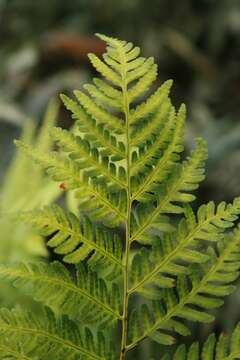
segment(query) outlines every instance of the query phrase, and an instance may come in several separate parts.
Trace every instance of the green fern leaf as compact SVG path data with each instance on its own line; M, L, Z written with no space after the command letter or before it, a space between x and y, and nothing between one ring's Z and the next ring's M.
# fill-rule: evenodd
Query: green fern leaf
M83 218L82 225L76 216L71 213L67 216L59 206L55 205L44 209L23 213L21 216L22 219L35 227L45 236L51 236L47 243L51 247L52 247L56 253L64 255L63 260L68 263L78 263L86 258L91 254L91 258L97 262L102 258L108 261L116 267L122 267L122 263L121 259L122 255L121 243L116 233L112 238L103 228L97 227L94 230L88 217Z
M197 148L187 160L181 165L176 167L172 173L165 186L157 187L155 196L158 203L153 202L149 202L146 204L139 203L135 210L132 220L132 232L131 241L147 242L151 241L151 237L148 231L155 228L164 231L168 231L170 230L168 218L162 216L165 214L174 213L178 214L183 212L182 204L193 201L196 197L187 192L194 190L198 187L198 183L204 179L203 163L206 158L206 143L199 139ZM173 204L174 201L181 204Z
M115 115L111 114L105 110L102 106L96 105L96 104L92 99L82 92L77 90L74 93L77 99L81 105L86 111L89 115L95 119L98 119L98 122L101 123L105 124L107 121L108 127L109 129L117 134L122 134L124 131L124 124Z
M104 78L105 78L112 83L117 86L121 87L121 80L120 76L107 65L94 54L89 54L89 58L92 64L100 74L102 74Z
M16 141L16 144L29 156L36 162L45 168L52 179L59 182L63 181L66 189L71 190L78 190L77 195L82 208L85 208L91 212L91 216L95 219L100 219L109 223L107 224L114 226L123 221L125 217L124 210L126 206L126 199L125 192L113 193L108 193L108 187L103 182L99 183L95 178L89 179L89 176L84 177L81 173L81 167L77 162L70 159L63 159L55 153L49 155L40 153L21 141Z
M119 141L117 137L112 135L103 125L99 124L97 125L96 121L90 117L85 113L83 108L77 103L65 95L61 94L61 98L66 108L72 112L74 120L78 121L77 122L77 126L81 133L86 134L87 138L91 142L92 146L97 146L100 150L101 154L111 156L116 160L122 160L125 156L125 148L123 142Z
M85 141L66 130L56 127L51 130L52 135L56 142L60 144L62 150L68 153L73 160L77 160L80 168L84 169L84 176L86 171L88 177L97 177L101 182L110 182L109 191L117 191L126 188L126 182L125 169L122 167L117 169L113 162L112 164L107 156L101 157L97 149L98 148L91 148L89 142L85 140Z
M152 114L155 114L156 110L160 110L158 109L163 105L167 98L171 87L172 85L172 81L168 79L163 85L159 87L153 95L148 98L146 102L144 102L139 105L133 110L131 111L130 118L130 122L131 124L135 124L141 120ZM155 118L154 121L156 121Z
M50 307L55 313L62 314L66 314L74 320L78 320L82 323L103 323L112 322L121 319L120 313L121 307L120 291L116 284L112 284L112 290L109 292L106 282L85 266L81 265L76 265L76 282L67 269L59 262L54 262L49 265L45 263L41 262L39 263L30 263L8 266L0 266L0 278L9 280L13 282L14 286L23 290L37 300Z
M143 150L144 146L143 145L150 147L156 134L163 129L168 122L168 119L172 113L175 113L174 109L170 101L165 96L163 103L158 112L152 116L148 117L146 121L132 129L131 136L131 140L130 142L132 147L134 147L144 154ZM136 161L133 157L133 162ZM143 156L141 152L141 157Z
M114 99L120 102L121 102L122 98L122 94L121 91L112 86L108 83L101 79L97 78L93 78L93 81L97 88L101 91L103 95L105 95L109 98Z
M66 317L56 319L51 311L46 308L39 313L38 317L21 309L18 309L10 311L6 309L1 309L0 314L0 344L5 350L0 355L0 359L7 359L6 355L15 357L15 353L21 352L23 359L31 359L36 358L34 354L39 354L42 360L57 359L72 359L103 360L107 358L112 359L111 354L107 353L107 348L103 344L104 338L100 333L98 339L94 339L93 335L87 327L84 332L80 332L80 328Z
M147 73L137 81L137 83L130 88L129 93L129 102L132 103L137 99L146 93L146 92L150 87L151 85L155 80L157 76L157 65L155 64L153 64Z
M174 287L174 280L168 276L177 275L188 274L188 264L193 263L202 263L209 259L210 255L203 254L199 248L199 242L203 242L210 241L215 242L220 240L223 236L223 232L228 228L233 226L240 212L240 199L235 199L233 203L227 205L223 202L216 207L212 201L208 205L203 205L198 209L197 220L190 207L186 207L185 214L186 218L181 221L176 232L162 238L156 237L152 250L148 251L145 249L135 255L133 259L131 273L132 286L130 293L137 291L142 292L144 286L148 286L152 284L162 287Z
M98 104L105 108L106 107L111 106L113 109L121 111L123 110L122 102L120 98L115 99L106 95L96 86L92 84L85 84L84 87L84 89L86 89L91 97L93 97Z
M129 344L129 349L135 346L135 344L141 341L148 336L154 340L157 338L161 343L161 335L163 331L163 339L162 343L164 344L165 335L164 330L173 330L182 335L188 335L188 329L183 325L179 319L186 319L191 321L210 322L214 319L213 315L207 313L208 310L221 306L223 304L222 297L226 296L233 292L236 288L231 283L239 276L240 262L240 232L238 229L234 234L226 237L223 241L218 243L218 249L215 253L214 249L209 247L208 252L210 259L207 263L198 265L194 264L191 268L190 276L179 276L176 289L177 293L171 289L162 289L162 301L154 301L148 311L152 315L147 328L141 326L137 332L132 332L130 340L133 342ZM136 318L141 319L143 310L142 308L132 313L130 324L136 322ZM130 328L134 329L134 327L130 325Z
M172 357L168 356L164 357L164 360L170 359L175 360L232 360L240 358L240 325L238 324L235 328L232 334L228 335L224 333L221 334L217 341L215 334L210 334L206 341L204 343L201 350L197 342L193 343L188 350L185 345L180 345L177 349Z
M155 192L159 183L163 183L167 176L173 168L173 167L179 159L179 155L177 155L183 151L182 141L183 133L183 128L185 117L185 107L182 105L176 117L173 112L169 114L170 120L165 126L162 132L162 136L145 149L141 154L137 160L133 162L131 174L134 176L132 183L133 187L132 201L136 199L142 201L152 199L150 194L153 189ZM158 157L162 150L163 152L162 156Z

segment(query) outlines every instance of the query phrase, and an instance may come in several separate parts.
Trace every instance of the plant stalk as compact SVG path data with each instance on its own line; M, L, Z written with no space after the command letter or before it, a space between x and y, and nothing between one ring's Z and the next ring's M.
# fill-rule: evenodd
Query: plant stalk
M124 285L123 311L122 328L122 336L121 347L120 360L125 360L127 351L127 344L128 322L128 306L129 298L128 287L129 289L128 283L129 261L131 231L130 227L131 217L131 187L130 166L131 160L130 143L129 120L129 105L127 89L126 74L126 64L124 56L122 62L122 78L123 84L122 88L124 107L125 120L126 132L126 162L127 184L127 210L125 228L125 258L123 279Z

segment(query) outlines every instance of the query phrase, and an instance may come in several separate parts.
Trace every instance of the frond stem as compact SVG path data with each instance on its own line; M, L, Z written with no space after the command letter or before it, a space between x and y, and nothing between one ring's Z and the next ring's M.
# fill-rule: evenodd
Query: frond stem
M130 165L130 158L131 154L130 149L130 134L129 117L130 119L129 103L127 86L126 75L126 62L123 54L121 64L122 62L122 80L123 84L122 87L124 112L125 116L126 136L126 155L127 189L127 213L125 229L125 252L124 277L123 281L124 281L123 317L122 322L122 332L121 347L120 360L125 360L126 357L127 347L128 317L128 305L129 299L128 286L129 288L128 282L129 260L129 256L131 243L130 239L131 235L130 231L131 211L131 204L132 206L131 197L131 188Z

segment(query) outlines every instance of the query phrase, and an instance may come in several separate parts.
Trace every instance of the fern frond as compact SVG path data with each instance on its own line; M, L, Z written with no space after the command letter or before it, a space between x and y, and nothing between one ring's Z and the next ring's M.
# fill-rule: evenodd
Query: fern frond
M162 136L157 138L155 137L154 141L150 141L145 144L141 145L138 151L133 152L132 159L131 176L136 176L136 181L138 180L138 176L141 177L141 174L147 173L151 170L149 169L154 166L156 162L157 155L161 153L167 146L170 140L170 138L173 132L174 126L176 125L175 114L174 110L172 108L167 115L169 120L167 125L163 126L161 134ZM137 135L134 139L138 139ZM133 189L134 191L134 186Z
M149 337L160 343L166 344L167 340L169 344L174 342L172 335L166 334L163 330L171 330L185 336L189 334L189 329L178 319L186 319L191 321L206 322L210 322L214 320L214 316L207 313L208 310L219 307L223 304L222 297L228 295L234 291L236 287L231 284L239 275L240 262L240 233L239 228L233 235L226 237L223 241L219 242L216 251L209 247L208 253L211 259L206 263L192 266L190 276L179 276L177 284L176 291L172 289L168 289L162 290L162 300L153 302L151 307L146 305L139 310L132 313L130 326L131 334L129 349L133 347L145 338ZM144 325L141 319L146 316L148 320ZM143 324L138 329L137 323Z
M154 65L154 60L152 56L144 61L144 63L137 68L133 70L128 72L126 76L127 85L128 85L134 81L138 80L144 76L147 72L151 70L151 69Z
M183 150L182 141L185 116L185 108L183 105L179 111L175 119L175 115L172 111L169 115L169 121L165 126L162 132L162 136L157 139L149 146L144 149L138 159L133 163L131 173L134 177L132 182L133 188L132 200L146 201L152 198L151 191L156 192L160 182L163 183L166 179L176 163L180 159L179 155Z
M24 291L35 299L50 307L55 313L68 315L73 320L80 320L81 323L109 323L121 319L120 312L121 301L119 287L113 283L111 289L108 288L106 282L97 276L97 274L82 264L76 266L76 281L63 264L56 261L49 265L43 262L22 264L5 266L0 266L0 278L10 280L14 286Z
M87 115L83 108L76 102L65 95L61 94L61 98L66 108L72 112L74 120L76 120L78 128L82 134L86 134L88 141L94 146L98 146L98 147L103 155L105 154L113 157L117 160L122 160L125 156L125 148L123 142L119 141L117 137L111 134L103 124L97 124L96 120Z
M94 83L101 92L109 98L115 100L120 103L122 99L122 95L121 91L113 87L108 83L101 79L97 78L93 78L93 81Z
M134 109L131 111L130 116L130 121L131 125L138 123L141 120L156 112L163 104L166 100L168 96L170 89L172 85L172 80L168 80L156 90L154 94L150 96L147 100L139 105Z
M155 64L153 64L147 73L138 80L136 84L131 87L129 91L129 102L132 103L147 92L152 84L156 79L157 75L157 65Z
M239 277L240 261L240 228L231 235L224 235L225 230L233 226L240 213L240 198L227 206L224 202L216 206L211 202L200 207L196 216L189 205L196 198L192 193L204 178L204 164L207 157L207 148L203 139L197 139L196 149L183 161L183 134L186 112L184 104L177 112L168 97L172 81L168 81L149 94L149 89L157 75L157 67L153 59L140 56L140 49L131 43L103 35L96 35L107 44L106 52L101 59L93 54L88 55L92 64L103 77L83 86L83 91L74 91L76 102L62 94L62 100L76 121L73 132L54 128L51 134L58 146L57 152L43 153L23 143L17 142L23 151L41 165L54 181L61 182L60 189L74 190L74 210L81 215L66 214L57 206L22 214L21 219L35 226L47 240L47 245L63 257L63 261L77 265L77 280L60 263L24 265L17 267L0 267L0 276L12 279L15 285L21 287L37 300L49 306L60 316L65 313L85 324L110 325L120 321L122 334L121 340L120 359L126 360L126 353L147 337L167 346L174 343L174 332L184 336L190 334L186 321L211 322L214 318L209 311L222 305L224 297L234 290L233 282ZM87 350L84 342L73 341L75 349L67 349L63 356L68 359L112 359L112 354L95 347L92 335L88 331ZM55 328L60 320L54 320L55 338L47 336L47 349L55 348L56 337L62 337ZM137 295L140 301L139 306L131 311L131 301ZM222 344L218 349L219 359L225 355ZM114 329L105 325L104 332L108 335ZM49 330L40 330L40 339ZM131 248L134 241L138 242L136 250ZM23 330L20 319L14 327L18 326ZM124 243L120 241L120 235L125 234ZM33 353L22 353L28 357ZM0 315L0 340L1 336L1 319ZM197 346L190 353L195 354ZM25 335L21 342L25 345ZM12 351L19 350L13 346Z
M84 331L80 331L79 327L72 321L65 317L56 319L50 309L44 308L38 316L26 312L22 309L18 309L10 311L6 309L1 309L0 314L0 345L6 350L0 354L0 359L6 359L6 355L16 356L13 352L17 352L21 351L21 355L32 359L41 356L41 360L47 360L52 359L61 360L66 358L70 360L82 359L93 360L104 360L109 357L110 360L112 356L108 351L102 334L100 333L96 339L87 327Z
M117 87L121 87L121 80L120 76L107 65L100 59L94 54L89 54L89 58L92 64L99 73L103 75L104 79L105 78L113 84L117 86Z
M121 259L122 255L122 250L120 241L116 233L110 234L103 229L97 226L93 228L90 221L87 217L82 217L82 225L80 221L74 214L70 213L67 216L62 209L56 205L39 210L35 210L21 214L21 219L37 228L44 236L50 236L47 245L53 248L55 252L64 256L63 260L68 263L78 263L82 260L86 259L91 253L93 258L97 258L99 260L98 255L116 266L122 268L122 263ZM92 254L93 251L97 253Z
M117 168L115 164L107 157L101 157L97 148L92 148L87 140L82 140L80 137L76 136L68 131L56 127L51 130L52 135L56 142L60 145L62 150L69 153L70 157L77 161L79 166L86 172L88 177L95 177L99 179L104 182L109 182L111 189L109 187L109 191L115 190L114 191L120 190L126 188L126 178L125 169L122 167Z
M96 104L91 98L82 92L77 90L74 93L77 99L81 105L91 117L98 120L98 123L108 124L107 125L110 130L115 132L116 134L120 134L124 133L124 126L123 121L122 121L116 116L110 113L101 106Z
M240 358L240 324L238 324L233 331L232 334L221 333L217 340L215 334L211 333L200 349L199 343L195 342L187 349L184 344L179 346L175 352L173 356L165 356L164 360L201 360L232 360Z
M138 146L139 152L143 147L148 145L149 142L151 145L156 136L167 123L168 118L171 113L171 109L173 112L173 107L170 101L166 96L162 104L159 108L154 115L147 117L147 120L140 124L142 125L132 127L130 143L132 147Z
M173 229L169 225L168 218L162 216L165 214L173 213L178 214L183 212L182 204L190 202L194 200L195 196L187 192L197 189L200 181L204 180L204 170L203 165L207 156L207 152L205 142L201 139L199 139L196 148L188 159L180 165L175 168L165 185L164 184L156 189L156 193L157 203L149 203L145 204L141 203L136 207L132 221L132 232L131 241L147 242L151 241L151 237L149 234L149 229L159 229L163 231L169 231Z
M125 216L124 210L126 206L126 199L125 192L109 193L108 188L105 183L100 183L94 179L90 179L81 175L81 167L77 162L70 159L63 159L55 153L49 154L44 154L40 153L21 141L15 141L16 144L30 157L37 163L41 165L55 181L60 181L64 182L65 188L72 191L74 189L79 190L77 195L82 208L88 210L93 218L108 222L109 225L115 226L124 220Z
M145 93L156 78L157 74L157 67L152 58L144 59L146 58L139 57L140 51L139 47L134 47L133 44L106 36L98 33L97 36L108 44L107 49L107 53L104 57L104 60L108 62L108 69L109 69L122 79L126 77L126 86L135 81L128 90L128 98L129 104L133 103L136 99ZM106 69L101 62L96 57L91 55L90 59L97 70L98 71L105 76L104 72ZM123 82L121 81L119 85L116 81L115 84L121 88L123 88ZM115 83L110 78L107 79Z
M199 242L203 243L207 241L215 242L221 239L225 230L233 226L240 213L240 199L236 198L233 203L227 205L223 202L216 207L213 202L201 206L197 212L197 219L189 206L185 210L186 219L182 219L178 227L177 231L169 235L156 238L150 251L146 250L139 252L134 256L131 269L132 287L129 291L132 293L136 291L140 292L144 291L144 286L149 286L151 283L160 287L174 287L174 280L168 276L188 274L188 264L195 263L202 263L209 259L209 255L203 253L199 247Z
M108 106L116 110L121 111L123 110L122 101L119 99L115 99L106 95L96 86L92 84L85 84L84 87L84 89L86 89L91 97L93 97L98 104L105 108L108 108Z

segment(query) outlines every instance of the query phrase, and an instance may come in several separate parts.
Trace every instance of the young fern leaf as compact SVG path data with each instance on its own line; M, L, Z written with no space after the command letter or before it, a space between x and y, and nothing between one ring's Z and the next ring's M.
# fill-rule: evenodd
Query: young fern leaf
M65 190L74 190L80 210L79 218L72 214L66 214L57 206L22 214L22 219L37 227L43 235L47 236L47 245L63 256L63 261L76 264L78 280L74 281L64 266L58 263L25 265L0 269L0 276L14 281L15 286L23 287L26 292L42 303L47 305L59 315L66 314L72 319L92 327L94 320L108 338L114 327L103 324L116 325L117 320L121 322L121 345L115 358L126 359L127 352L138 345L147 337L167 346L174 342L174 332L186 336L190 332L184 320L207 322L215 319L208 311L222 305L222 298L234 290L232 283L238 276L240 265L240 229L228 236L223 231L233 226L240 212L240 200L236 199L232 204L221 203L217 207L211 202L200 207L195 216L189 205L196 197L192 193L204 178L204 164L207 157L207 148L203 139L197 139L197 144L190 156L183 160L183 135L186 112L184 104L176 111L169 98L172 81L167 81L147 97L149 90L157 75L157 67L152 58L147 59L140 56L140 49L131 43L98 34L99 38L108 44L102 60L93 54L88 55L92 64L103 79L93 79L93 83L85 85L83 91L75 91L76 101L61 95L65 105L71 112L76 124L73 132L54 127L52 135L58 146L57 152L43 154L21 142L17 142L25 153L41 165L55 181L63 182ZM88 335L87 345L74 339L74 349L68 349L61 359L82 358L112 360L112 354L93 344L92 335ZM139 308L134 307L130 313L129 307L136 296L141 297ZM31 348L32 353L25 351L24 356L38 356L39 350ZM125 238L120 242L119 235L125 227ZM133 242L137 242L137 249L132 249ZM194 349L190 358L196 360ZM18 351L17 346L12 346L11 351ZM8 337L10 342L16 339ZM54 343L56 338L48 340ZM8 345L2 341L3 347Z
M87 327L81 331L77 325L66 317L56 318L50 310L46 308L41 311L37 316L27 312L22 309L17 309L10 311L6 309L1 309L0 314L0 348L3 347L3 353L0 354L1 359L8 359L11 355L13 359L19 359L16 355L20 352L23 359L27 359L39 358L42 360L60 360L64 359L75 360L79 359L98 360L112 359L113 358L107 347L104 337L100 332L96 339Z
M88 324L97 323L101 324L112 323L121 318L120 314L121 308L120 290L116 284L112 283L112 288L110 291L105 281L97 276L98 275L82 264L76 265L76 281L63 264L55 261L49 265L43 262L4 266L0 266L0 278L10 280L14 286L21 289L36 300L50 307L55 313L68 315L71 319L80 321L80 323Z
M215 334L210 334L209 336L200 349L199 343L195 342L187 349L185 345L180 345L175 352L173 356L167 355L160 359L167 360L222 360L232 360L240 358L240 324L238 324L233 331L233 333L228 335L224 333L221 334L217 340Z
M170 344L174 342L174 338L170 335L165 333L164 330L172 330L184 336L190 334L186 326L182 324L180 319L186 319L191 321L210 322L214 320L214 316L206 312L223 304L222 297L226 296L233 292L236 288L231 283L239 276L240 262L240 231L236 230L231 236L228 236L218 243L216 252L213 248L208 248L209 261L203 264L198 265L195 263L190 269L190 274L178 277L176 289L162 289L161 294L162 297L160 301L153 301L151 306L143 305L138 311L134 310L132 313L130 323L130 338L131 342L128 346L129 350L145 338L148 337L162 344Z

